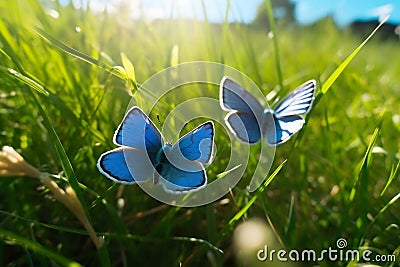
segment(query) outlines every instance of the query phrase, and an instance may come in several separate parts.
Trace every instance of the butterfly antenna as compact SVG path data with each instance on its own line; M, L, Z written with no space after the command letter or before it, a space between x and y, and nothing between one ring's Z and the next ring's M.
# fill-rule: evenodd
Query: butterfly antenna
M161 135L164 140L167 141L162 130L162 126L163 126L161 123L160 117L159 114L156 114L157 122L158 122Z
M161 123L159 115L160 114L156 114L157 120L160 127L161 127Z

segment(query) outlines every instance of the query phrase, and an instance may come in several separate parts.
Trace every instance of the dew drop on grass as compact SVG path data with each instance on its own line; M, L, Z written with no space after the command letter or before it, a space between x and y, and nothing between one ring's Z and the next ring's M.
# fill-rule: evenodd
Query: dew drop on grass
M57 10L51 9L47 11L47 14L51 17L55 19L58 19L59 17L59 12L55 11Z
M125 206L125 200L123 198L119 198L117 201L117 205L119 209L123 209Z

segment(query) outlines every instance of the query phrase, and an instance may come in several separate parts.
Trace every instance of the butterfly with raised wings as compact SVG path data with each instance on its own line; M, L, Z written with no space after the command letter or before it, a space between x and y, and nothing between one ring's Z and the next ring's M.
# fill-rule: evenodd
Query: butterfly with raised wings
M258 143L263 136L268 145L275 146L283 143L287 141L302 128L305 122L303 115L307 114L310 110L315 97L316 87L316 80L311 80L306 82L293 91L287 96L273 109L268 108L264 109L257 99L237 83L225 75L220 82L220 105L222 109L229 112L225 118L225 122L230 131L242 142L252 144Z
M214 126L212 121L205 122L179 139L177 143L173 145L164 141L160 132L146 114L139 107L132 107L127 113L119 126L115 132L113 142L120 147L104 153L98 158L97 167L100 172L110 179L117 182L125 184L134 184L148 181L152 179L156 185L159 181L166 192L179 193L184 193L198 190L206 186L207 182L207 176L204 166L210 164L213 156L214 136Z

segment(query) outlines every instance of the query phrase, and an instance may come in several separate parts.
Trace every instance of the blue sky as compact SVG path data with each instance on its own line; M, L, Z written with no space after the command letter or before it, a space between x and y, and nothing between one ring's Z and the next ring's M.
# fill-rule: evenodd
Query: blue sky
M203 2L206 9L207 18L212 22L222 22L225 17L228 0L144 0L90 0L89 2L92 10L104 11L105 6L111 13L115 6L125 2L132 10L132 18L142 18L143 16L149 19L160 18L168 18L172 15L187 18L191 18L195 17L200 19L204 19ZM257 8L264 0L231 0L229 10L228 17L229 21L236 21L251 22L254 18L256 16ZM72 0L72 1L76 7L80 7L80 3L85 3L89 0ZM69 0L61 0L61 2L69 2Z
M389 21L394 24L400 24L400 0L290 0L295 6L295 16L298 22L302 24L308 24L316 21L328 15L333 17L335 22L340 26L345 26L356 20L377 20L381 17L391 14ZM204 19L204 15L202 1L204 3L208 20L212 22L220 22L224 21L228 0L222 0L129 0L72 0L75 6L79 7L81 2L86 3L89 1L91 9L101 11L105 8L112 13L116 5L127 5L131 10L133 18L145 18L149 19L162 18L169 18L171 14L175 17L193 18ZM264 2L263 0L229 0L230 4L228 16L229 21L251 22L254 18L256 14L258 6ZM69 2L69 0L61 0L61 2Z
M331 0L291 0L295 5L295 16L298 21L303 24L311 23L328 15L332 15L337 25L341 26L345 26L356 20L364 21L373 20L377 20L380 18L386 17L386 15L390 14L389 22L395 24L400 24L400 0L339 0L335 1Z

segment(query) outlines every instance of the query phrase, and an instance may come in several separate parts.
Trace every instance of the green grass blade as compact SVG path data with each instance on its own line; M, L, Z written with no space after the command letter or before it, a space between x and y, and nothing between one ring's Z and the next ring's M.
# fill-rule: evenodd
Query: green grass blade
M50 259L56 262L62 266L73 267L78 267L82 265L63 256L59 253L53 251L43 246L36 242L34 242L26 238L0 228L0 237L5 240L13 244L15 244L33 251Z
M7 74L15 78L29 86L29 87L34 89L40 93L47 96L49 95L49 92L44 89L44 87L37 82L30 78L11 68L6 68L2 66L0 66L0 70L4 71Z
M32 93L33 98L38 108L40 113L43 118L43 124L47 131L50 139L56 151L60 161L61 165L66 177L68 182L74 191L76 192L77 196L84 208L86 215L89 216L87 208L86 203L83 198L83 196L77 179L72 166L68 157L64 149L58 136L53 127L49 117L48 117L46 112L45 112L36 96Z
M137 88L137 84L134 66L125 53L121 53L121 58L124 69L125 69L126 79L131 88L132 94L133 94L136 92Z
M285 241L286 239L289 243L290 245L293 240L293 236L295 236L294 231L295 231L296 213L295 214L296 210L295 207L296 199L294 195L292 193L290 203L288 220L285 229Z
M380 196L384 196L383 195L387 189L393 181L396 176L396 175L398 172L400 165L400 161L397 161L397 163L395 167L393 163L392 167L391 172L388 179L387 184L386 182L385 186L380 194Z
M246 204L240 211L236 213L234 217L228 222L228 225L230 225L234 223L242 217L253 204L256 200L258 198L259 194L263 192L268 185L269 185L279 172L287 161L286 159L285 161L280 164L275 170L265 181L259 188L257 191L257 192Z
M83 196L80 186L69 159L65 151L57 134L52 126L51 122L49 118L36 97L32 91L32 96L36 103L40 113L43 118L43 124L45 127L53 144L58 156L63 170L70 186L75 191L76 195L80 202L83 208L88 221L92 224L86 203ZM105 245L101 246L97 252L104 267L111 266L110 261L108 256L108 252Z
M241 164L239 164L226 171L220 173L216 175L217 179L220 179L227 175L233 171L237 169L243 165Z
M13 48L18 47L18 46L14 41L5 27L3 23L0 23L0 41L3 45L1 52L8 58L12 60L18 70L18 71L8 67L4 66L0 66L2 71L4 71L6 74L14 77L26 84L32 88L45 95L48 95L48 93L41 84L37 81L35 81L35 77L31 75L24 69L20 60L15 53Z
M107 246L106 245L102 245L99 249L98 247L97 253L99 257L99 261L101 262L101 266L106 267L111 267L111 260L109 255Z
M173 67L177 66L179 63L179 46L175 44L172 48L171 50L170 57L170 66Z
M35 28L30 30L37 35L50 43L54 45L63 51L88 63L98 66L105 63L101 63L100 61L89 56L69 46L55 38L43 30L39 28Z
M60 232L64 232L82 235L88 236L88 235L87 231L80 229L63 226L52 224L45 223L35 220L23 217L20 216L6 211L0 210L0 214L11 217L16 220L20 220L37 226L41 226L41 227L50 229L55 230Z
M368 177L369 167L370 167L373 155L373 149L376 143L381 128L382 116L379 124L375 129L366 151L363 158L360 163L359 166L358 170L356 174L354 184L349 197L350 203L354 200L357 189L357 185L360 180L360 184L361 188L358 191L359 191L361 195L361 199L364 199L367 189Z
M207 227L207 235L210 242L217 242L218 238L218 234L217 225L216 216L214 212L214 209L212 205L207 205L206 208Z
M279 46L278 43L277 32L275 26L274 13L273 8L271 2L271 0L267 0L265 1L267 10L270 28L270 32L272 32L272 37L274 49L275 60L276 70L277 72L280 89L284 88L283 87L283 77L281 65L280 60Z
M31 29L31 31L51 44L52 44L64 52L73 56L88 63L102 68L122 79L123 79L127 78L119 72L118 71L114 71L114 67L111 66L103 62L77 50L69 46L55 38L43 30L39 28L34 28L36 29Z
M61 165L66 177L69 184L74 191L82 206L84 210L86 216L90 224L92 224L88 210L88 208L83 196L80 186L69 159L65 151L57 134L52 126L51 122L49 118L36 97L32 91L31 94L38 108L40 113L43 118L43 124L47 131L49 135L51 141L56 151L60 161ZM98 254L101 261L102 265L106 267L111 266L110 260L108 254L107 247L104 245L98 249Z
M192 242L206 245L208 247L213 251L218 254L223 254L224 252L220 249L209 242L203 239L196 238L190 237L173 237L170 239L178 241Z
M386 18L382 20L380 24L376 27L368 37L353 51L339 66L329 77L322 86L321 91L322 94L326 94L326 93L330 88L331 86L344 70L353 59L360 51L365 45L372 37L382 25L386 22L389 17L388 15Z
M391 199L378 213L377 216L383 213L392 205L398 200L400 199L400 193L399 193ZM376 216L374 220L374 221L376 220Z
M364 236L361 238L360 245L362 244L364 239L365 239L365 235L368 233L371 228L375 223L379 217L383 215L383 213L397 201L400 199L400 193L399 193L393 197L379 212L375 215L373 219L366 228L365 233L364 231Z
M217 222L216 213L213 205L208 205L204 208L206 208L207 228L207 238L210 243L217 243L219 239L218 231L217 227L218 223ZM222 250L219 249L215 250L213 245L212 250L217 253L214 256L214 261L216 266L222 266L222 258L219 256L222 254Z

